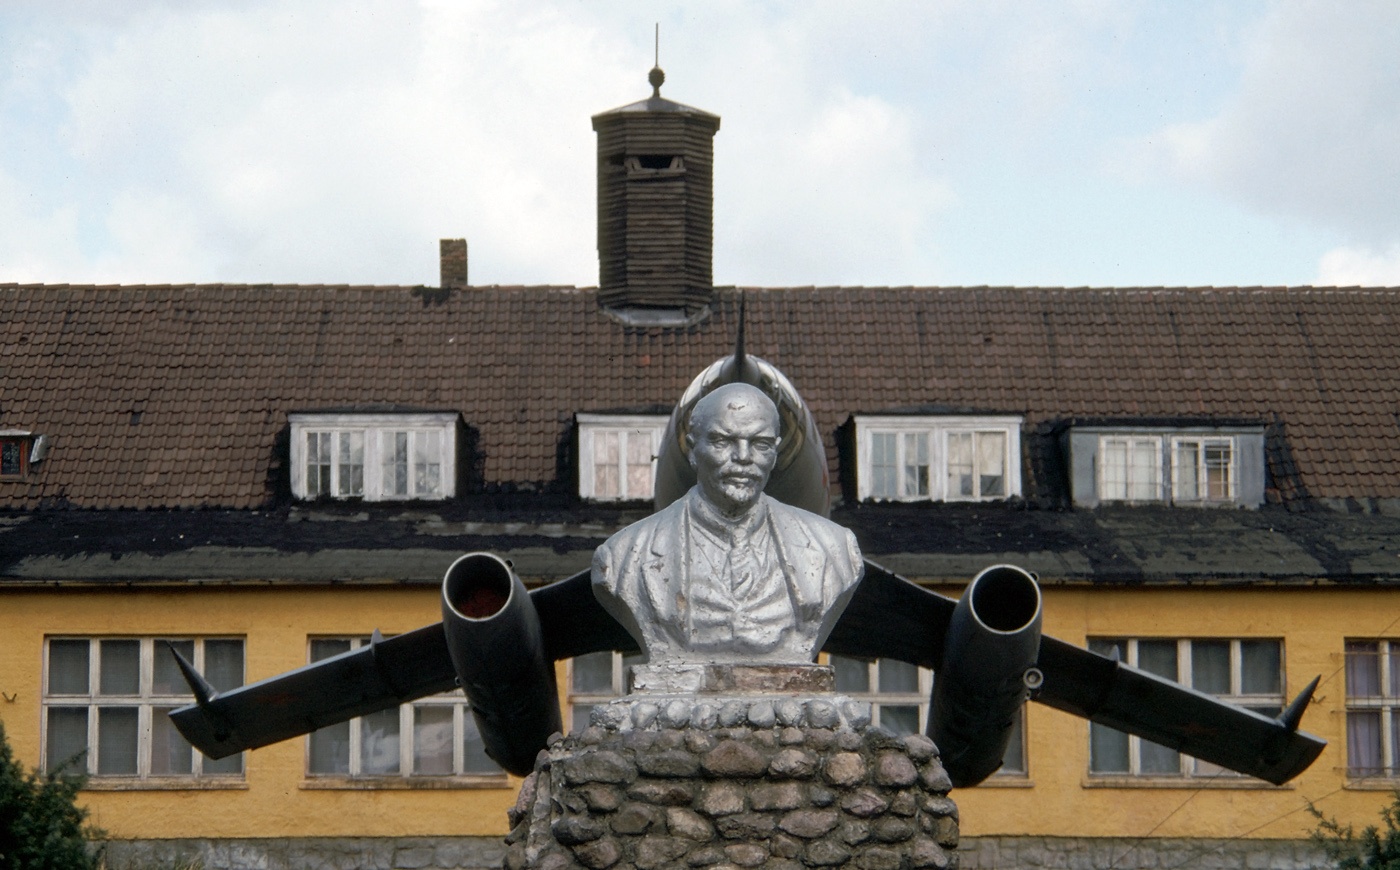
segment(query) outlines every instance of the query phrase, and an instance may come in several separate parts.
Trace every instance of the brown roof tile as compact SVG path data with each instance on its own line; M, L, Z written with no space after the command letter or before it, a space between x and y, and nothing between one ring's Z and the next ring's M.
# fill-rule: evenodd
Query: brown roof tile
M267 474L288 411L372 403L455 409L479 433L486 484L548 482L555 478L563 422L578 411L667 406L702 367L730 350L737 327L739 291L721 288L711 317L685 330L621 325L599 309L594 291L565 287L477 287L429 300L409 287L187 285L114 287L0 285L0 364L5 372L0 425L52 434L54 449L28 482L0 484L0 506L21 508L53 503L95 508L254 505L273 498ZM1400 288L819 288L747 289L748 348L788 372L830 434L851 414L928 405L1026 414L1028 426L1076 417L1209 416L1282 423L1300 482L1282 488L1322 498L1400 498L1400 341Z

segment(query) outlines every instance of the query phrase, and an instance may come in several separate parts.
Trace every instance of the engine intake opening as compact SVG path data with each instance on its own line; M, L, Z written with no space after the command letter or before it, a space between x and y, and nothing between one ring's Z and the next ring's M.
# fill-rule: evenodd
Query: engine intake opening
M470 554L457 560L449 569L444 580L444 596L448 604L458 613L464 617L478 620L493 617L505 608L510 598L512 587L512 580L509 568L498 559L487 554Z
M1021 631L1033 622L1040 610L1040 592L1035 580L1023 570L1010 566L995 566L985 570L975 578L971 591L971 608L977 619L994 631L1010 633Z

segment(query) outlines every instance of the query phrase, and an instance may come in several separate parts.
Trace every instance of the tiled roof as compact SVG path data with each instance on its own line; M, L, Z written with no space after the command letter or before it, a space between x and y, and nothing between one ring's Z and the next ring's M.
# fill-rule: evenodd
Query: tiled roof
M627 326L600 310L594 290L568 287L476 287L448 292L432 288L262 285L94 286L0 284L0 428L50 434L53 448L25 482L0 482L0 508L254 507L274 502L286 487L284 434L288 411L376 404L459 411L476 438L482 488L572 488L559 478L574 412L668 407L700 368L732 350L742 293L747 299L747 349L781 367L808 400L823 431L831 434L853 413L925 406L1026 414L1028 428L1074 418L1226 418L1267 423L1282 447L1270 454L1276 485L1286 499L1396 499L1400 491L1400 288L803 288L718 290L711 317L684 329Z
M595 548L620 528L643 517L648 511L577 504L551 510L545 523L537 507L510 506L526 498L502 496L495 505L297 505L269 510L67 511L13 515L0 525L0 587L60 582L189 584L296 582L438 584L450 564L464 552L487 550L509 560L527 582L553 581L588 569ZM964 583L988 565L1012 562L1038 574L1044 584L1400 585L1400 562L1393 547L1400 534L1400 516L1322 511L1290 511L1276 505L1250 511L1114 505L1078 511L1022 510L975 503L921 504L867 504L838 506L831 518L855 534L864 556L902 575L922 581Z

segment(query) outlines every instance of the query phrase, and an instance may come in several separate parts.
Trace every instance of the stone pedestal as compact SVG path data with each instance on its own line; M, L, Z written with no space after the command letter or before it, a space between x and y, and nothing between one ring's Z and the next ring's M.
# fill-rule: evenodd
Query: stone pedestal
M594 711L593 725L578 734L556 738L540 756L512 811L506 870L631 870L696 870L700 868L765 867L781 870L851 866L867 870L907 870L957 867L958 811L947 795L951 785L931 741L922 736L897 737L869 725L869 706L838 696L826 694L775 698L631 696Z

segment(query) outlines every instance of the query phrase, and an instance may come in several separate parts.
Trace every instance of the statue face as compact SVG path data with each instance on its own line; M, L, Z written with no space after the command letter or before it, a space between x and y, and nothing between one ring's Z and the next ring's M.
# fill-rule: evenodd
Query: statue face
M771 402L755 390L753 395L740 391L723 392L726 387L705 398L714 400L702 408L698 404L692 420L690 460L696 471L698 482L705 497L725 514L741 513L756 504L776 463L779 434L777 414Z

